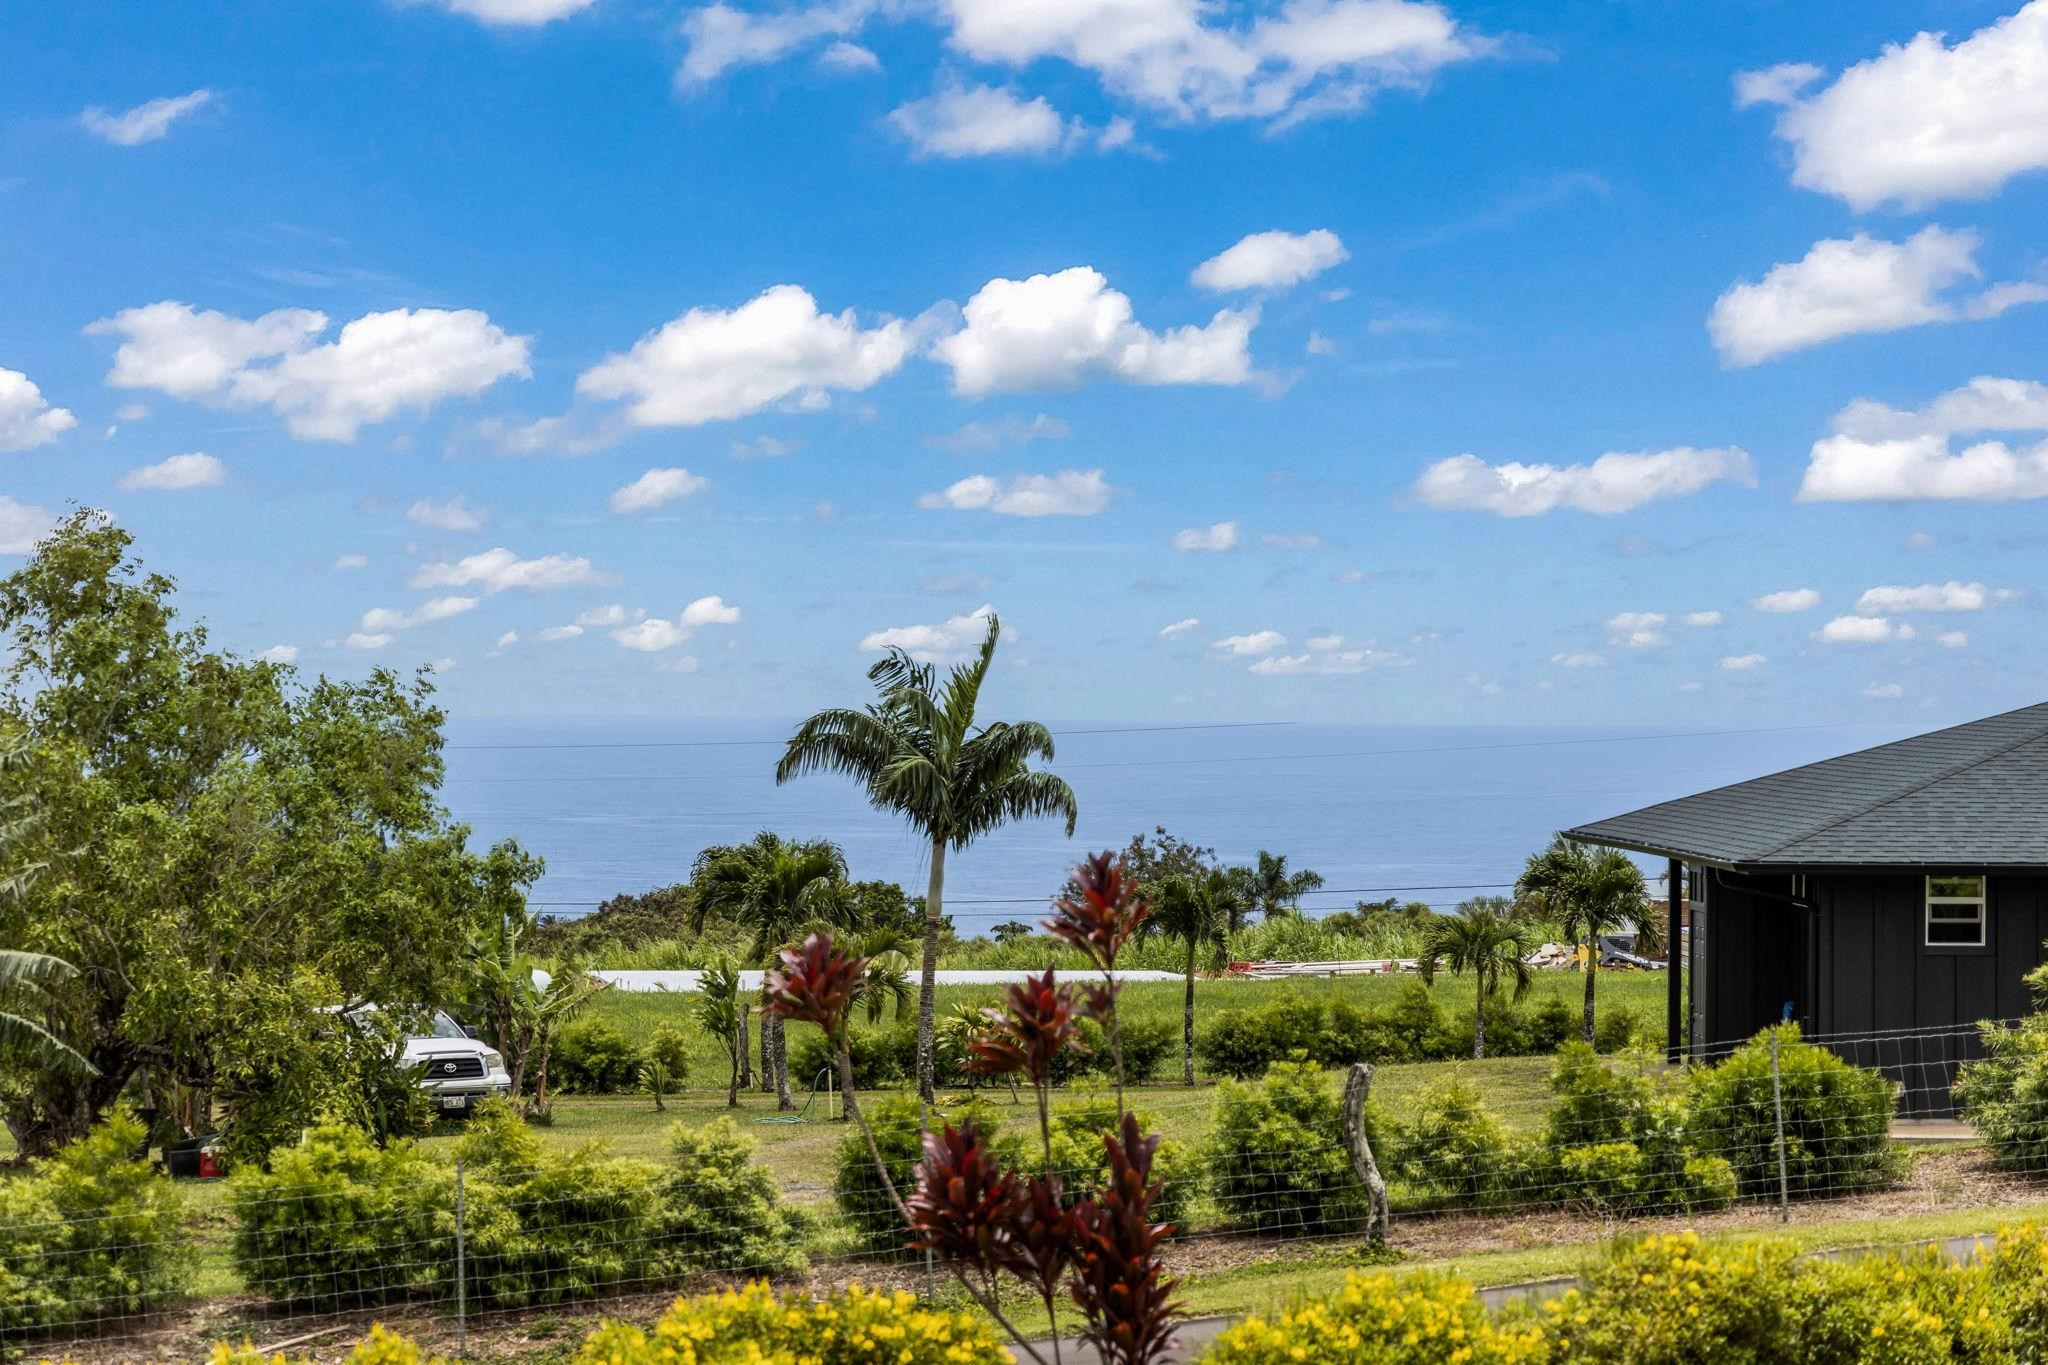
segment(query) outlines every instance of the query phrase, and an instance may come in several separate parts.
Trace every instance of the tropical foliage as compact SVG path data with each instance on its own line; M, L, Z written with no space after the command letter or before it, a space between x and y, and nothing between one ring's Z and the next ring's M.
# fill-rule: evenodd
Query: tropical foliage
M1486 1012L1489 1002L1497 995L1503 974L1513 983L1512 1000L1519 1003L1532 982L1524 957L1528 949L1526 924L1499 898L1479 898L1462 904L1455 915L1441 917L1426 930L1419 965L1424 980L1429 982L1440 967L1448 967L1454 974L1471 973L1475 981L1473 1058L1486 1056Z
M1633 926L1657 930L1657 919L1648 904L1641 870L1627 854L1613 848L1585 846L1558 835L1547 848L1530 857L1514 889L1529 911L1556 921L1566 936L1580 944L1585 954L1583 1037L1588 1044L1596 1042L1596 987L1602 936Z

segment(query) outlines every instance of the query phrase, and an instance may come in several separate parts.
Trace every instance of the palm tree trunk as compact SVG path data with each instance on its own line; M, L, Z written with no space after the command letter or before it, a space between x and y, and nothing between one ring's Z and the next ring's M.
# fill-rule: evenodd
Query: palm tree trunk
M773 1094L775 1087L775 1073L771 1051L772 1017L765 1014L759 1030L759 1058L758 1089L761 1094Z
M1475 976L1475 1020L1474 1059L1483 1059L1485 1044L1485 992L1481 983Z
M747 1089L751 1084L751 1061L749 1016L751 1012L742 993L737 1011L738 1017L736 1076L735 1085L737 1089Z
M795 1107L789 1079L787 1053L785 1020L779 1015L770 1017L767 1027L771 1035L778 1109L782 1111L793 1111Z
M1599 948L1597 933L1589 932L1587 942L1587 958L1585 970L1583 1017L1584 1041L1591 1046L1595 1040L1595 995Z
M1189 942L1185 979L1183 1043L1184 1041L1184 1085L1195 1086L1194 1056L1195 1004L1195 976L1196 944L1192 937Z
M935 1101L935 995L938 943L941 921L946 840L936 836L932 843L930 869L926 902L916 1038L917 1091L926 1102Z

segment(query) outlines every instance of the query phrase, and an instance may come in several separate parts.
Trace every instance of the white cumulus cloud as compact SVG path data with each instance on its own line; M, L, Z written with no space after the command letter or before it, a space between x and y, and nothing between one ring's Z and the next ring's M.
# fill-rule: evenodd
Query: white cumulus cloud
M413 588L474 587L489 595L508 590L545 591L606 583L609 578L595 569L587 558L558 553L524 560L507 548L498 547L451 562L425 563L415 570L409 581Z
M978 474L960 479L942 490L920 496L917 506L928 509L986 510L1005 515L1024 517L1061 516L1092 516L1106 509L1115 491L1105 480L1102 469L1061 471L1050 475L1018 475L1005 479Z
M1231 550L1240 542L1240 523L1230 520L1213 523L1205 528L1187 528L1176 532L1172 538L1173 549L1186 552L1219 552Z
M943 664L962 660L980 645L987 633L989 620L994 614L992 606L984 604L973 612L951 617L940 623L895 627L872 632L862 638L859 648L864 651L902 650L918 661Z
M1862 696L1872 699L1891 700L1903 697L1905 689L1900 683L1881 683L1873 681L1863 689Z
M1065 118L1042 96L1027 99L1008 89L988 85L966 86L947 84L930 95L898 107L887 116L890 125L919 156L953 159L1005 155L1049 155L1070 149L1086 134L1079 121Z
M1710 335L1725 364L1742 368L1841 336L1895 331L1927 323L1992 317L2019 303L2048 301L2048 285L2023 281L1996 286L1964 300L1944 296L1952 286L1980 275L1974 256L1980 241L1975 233L1928 226L1899 244L1863 235L1817 242L1800 261L1775 266L1758 282L1737 284L1718 298L1707 320Z
M1938 634L1936 638L1938 643L1944 648L1959 649L1967 646L1970 638L1967 632L1960 630L1950 630Z
M2014 177L2048 168L2048 0L2035 0L1952 45L1939 33L1923 32L1847 69L1823 88L1802 94L1823 73L1797 64L1750 75L1738 84L1738 96L1783 105L1774 132L1793 149L1793 183L1843 199L1859 211L1890 203L1913 209L1946 199L1985 199Z
M1855 611L1864 615L1894 615L1912 612L1973 612L1982 610L1996 602L2010 601L2016 594L2010 589L1992 589L1980 582L1965 583L1951 580L1945 583L1914 586L1898 585L1883 585L1867 589L1856 602Z
M1216 292L1281 289L1298 284L1350 258L1338 235L1325 228L1299 234L1276 230L1250 234L1222 252L1198 265L1189 278L1197 287Z
M268 407L282 417L295 437L352 442L362 426L383 423L406 411L423 413L445 398L476 396L504 378L529 376L527 337L509 335L478 310L400 309L367 314L344 325L332 342L315 343L330 323L324 313L284 308L247 321L170 300L123 311L88 326L88 334L121 336L107 383L116 388L143 388L227 408Z
M430 529L451 532L471 532L483 529L488 524L489 518L485 510L470 503L464 495L457 495L443 502L421 499L410 504L406 511L406 519L413 524Z
M1980 375L1962 388L1943 393L1919 411L1902 411L1868 399L1853 402L1834 417L1832 434L1813 443L1798 497L1808 501L1956 500L2004 501L2048 497L2048 439L2019 444L1987 438L1956 448L1955 436L1979 432L2048 432L2048 384Z
M1157 633L1158 638L1166 640L1177 639L1199 628L1202 622L1198 617L1186 617L1161 628Z
M473 596L450 595L429 599L410 611L381 607L370 609L362 614L357 635L368 638L376 638L386 644L394 633L448 619L469 612L478 606L480 599ZM380 645L350 646L376 648Z
M712 595L694 599L675 618L645 617L611 630L611 639L628 649L646 653L665 652L688 640L702 627L715 625L724 626L738 623L742 618L741 610L724 602L721 596Z
M1669 636L1664 629L1670 620L1664 612L1623 612L1609 618L1605 624L1610 635L1615 641L1631 648L1656 648L1669 644Z
M809 406L828 401L831 391L861 392L896 371L909 354L912 341L909 323L887 318L864 329L851 309L836 315L821 313L811 294L796 285L777 285L735 309L694 308L644 337L626 352L609 356L579 376L576 391L585 397L626 402L626 419L641 427L690 426L742 417L787 399Z
M279 665L293 664L297 659L301 650L295 644L276 644L260 652L254 657L259 661Z
M1718 626L1723 623L1723 614L1717 610L1703 610L1685 614L1682 619L1685 626L1699 628Z
M1910 638L1908 629L1886 617L1851 614L1834 617L1818 631L1818 638L1829 643L1861 644L1882 642L1896 638Z
M1565 466L1512 462L1490 466L1473 454L1456 455L1428 466L1411 489L1423 504L1441 510L1477 510L1507 517L1536 516L1562 507L1603 516L1622 513L1655 501L1690 495L1723 480L1754 488L1756 480L1749 454L1737 447L1709 448L1678 447L1666 450L1633 453L1609 452L1588 463Z
M223 482L225 475L225 464L213 456L197 452L173 455L156 463L135 468L122 475L116 486L125 491L175 491L217 486Z
M1607 666L1607 660L1603 655L1591 652L1561 652L1551 656L1550 661L1553 665L1563 668L1576 670L1601 668Z
M1761 612L1779 614L1797 613L1812 610L1820 604L1821 596L1817 590L1806 587L1769 592L1750 599L1751 608Z
M80 116L80 122L93 135L114 145L128 147L161 140L178 120L206 106L216 98L213 91L202 88L181 96L158 98L117 114L97 106L87 107Z
M1258 656L1271 654L1287 645L1289 640L1283 633L1268 629L1223 637L1212 642L1211 648L1219 653L1232 656Z
M1768 660L1762 653L1745 653L1747 654L1725 656L1718 660L1717 666L1724 671L1753 671L1764 666Z
M631 482L615 490L608 498L608 506L613 513L622 515L652 510L689 497L708 486L708 479L692 474L686 467L651 468Z
M433 4L451 13L474 19L489 25L507 27L536 27L579 13L594 4L596 0L400 0L409 4Z
M0 453L32 449L56 440L60 434L76 426L76 419L70 411L49 404L36 384L21 372L0 368Z
M1093 380L1110 379L1143 385L1188 384L1237 385L1254 376L1248 342L1259 315L1256 308L1224 309L1206 323L1155 332L1136 322L1130 298L1108 286L1105 276L1087 266L1022 279L993 279L983 286L963 308L964 327L936 342L932 354L952 370L954 392L967 396L1069 389Z

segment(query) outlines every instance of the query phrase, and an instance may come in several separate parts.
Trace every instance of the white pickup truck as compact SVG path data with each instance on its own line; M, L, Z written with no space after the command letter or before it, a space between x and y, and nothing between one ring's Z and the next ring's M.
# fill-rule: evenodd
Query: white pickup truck
M436 1011L430 1018L427 1033L405 1038L401 1059L406 1065L423 1064L421 1086L434 1095L442 1112L466 1113L487 1097L509 1095L511 1080L500 1053L471 1036L447 1013Z

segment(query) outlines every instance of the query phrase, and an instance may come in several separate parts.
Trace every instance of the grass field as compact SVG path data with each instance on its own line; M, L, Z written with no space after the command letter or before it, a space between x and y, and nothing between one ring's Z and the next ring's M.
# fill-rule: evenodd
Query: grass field
M728 1071L716 1040L696 1027L689 1017L694 996L656 992L635 993L613 990L596 997L583 1016L612 1024L636 1042L645 1039L659 1023L682 1027L690 1040L691 1086L723 1085ZM1339 997L1364 1007L1389 1004L1414 976L1356 976L1281 981L1234 978L1198 979L1196 985L1197 1031L1223 1011L1252 1006L1287 993ZM1661 1043L1664 1031L1666 978L1662 973L1613 972L1602 975L1596 986L1600 1008L1627 1007L1635 1013L1653 1043ZM1179 982L1138 981L1126 984L1119 1006L1125 1020L1170 1019L1177 1033L1182 1014L1184 986ZM1547 995L1559 996L1577 1013L1585 979L1576 972L1540 972L1522 1007L1531 1008ZM1459 1018L1469 1017L1474 1003L1471 979L1445 974L1430 988L1444 1012ZM958 1004L999 1005L1002 987L940 986L936 1005L942 1017ZM792 1077L792 1085L806 1086L811 1078Z

